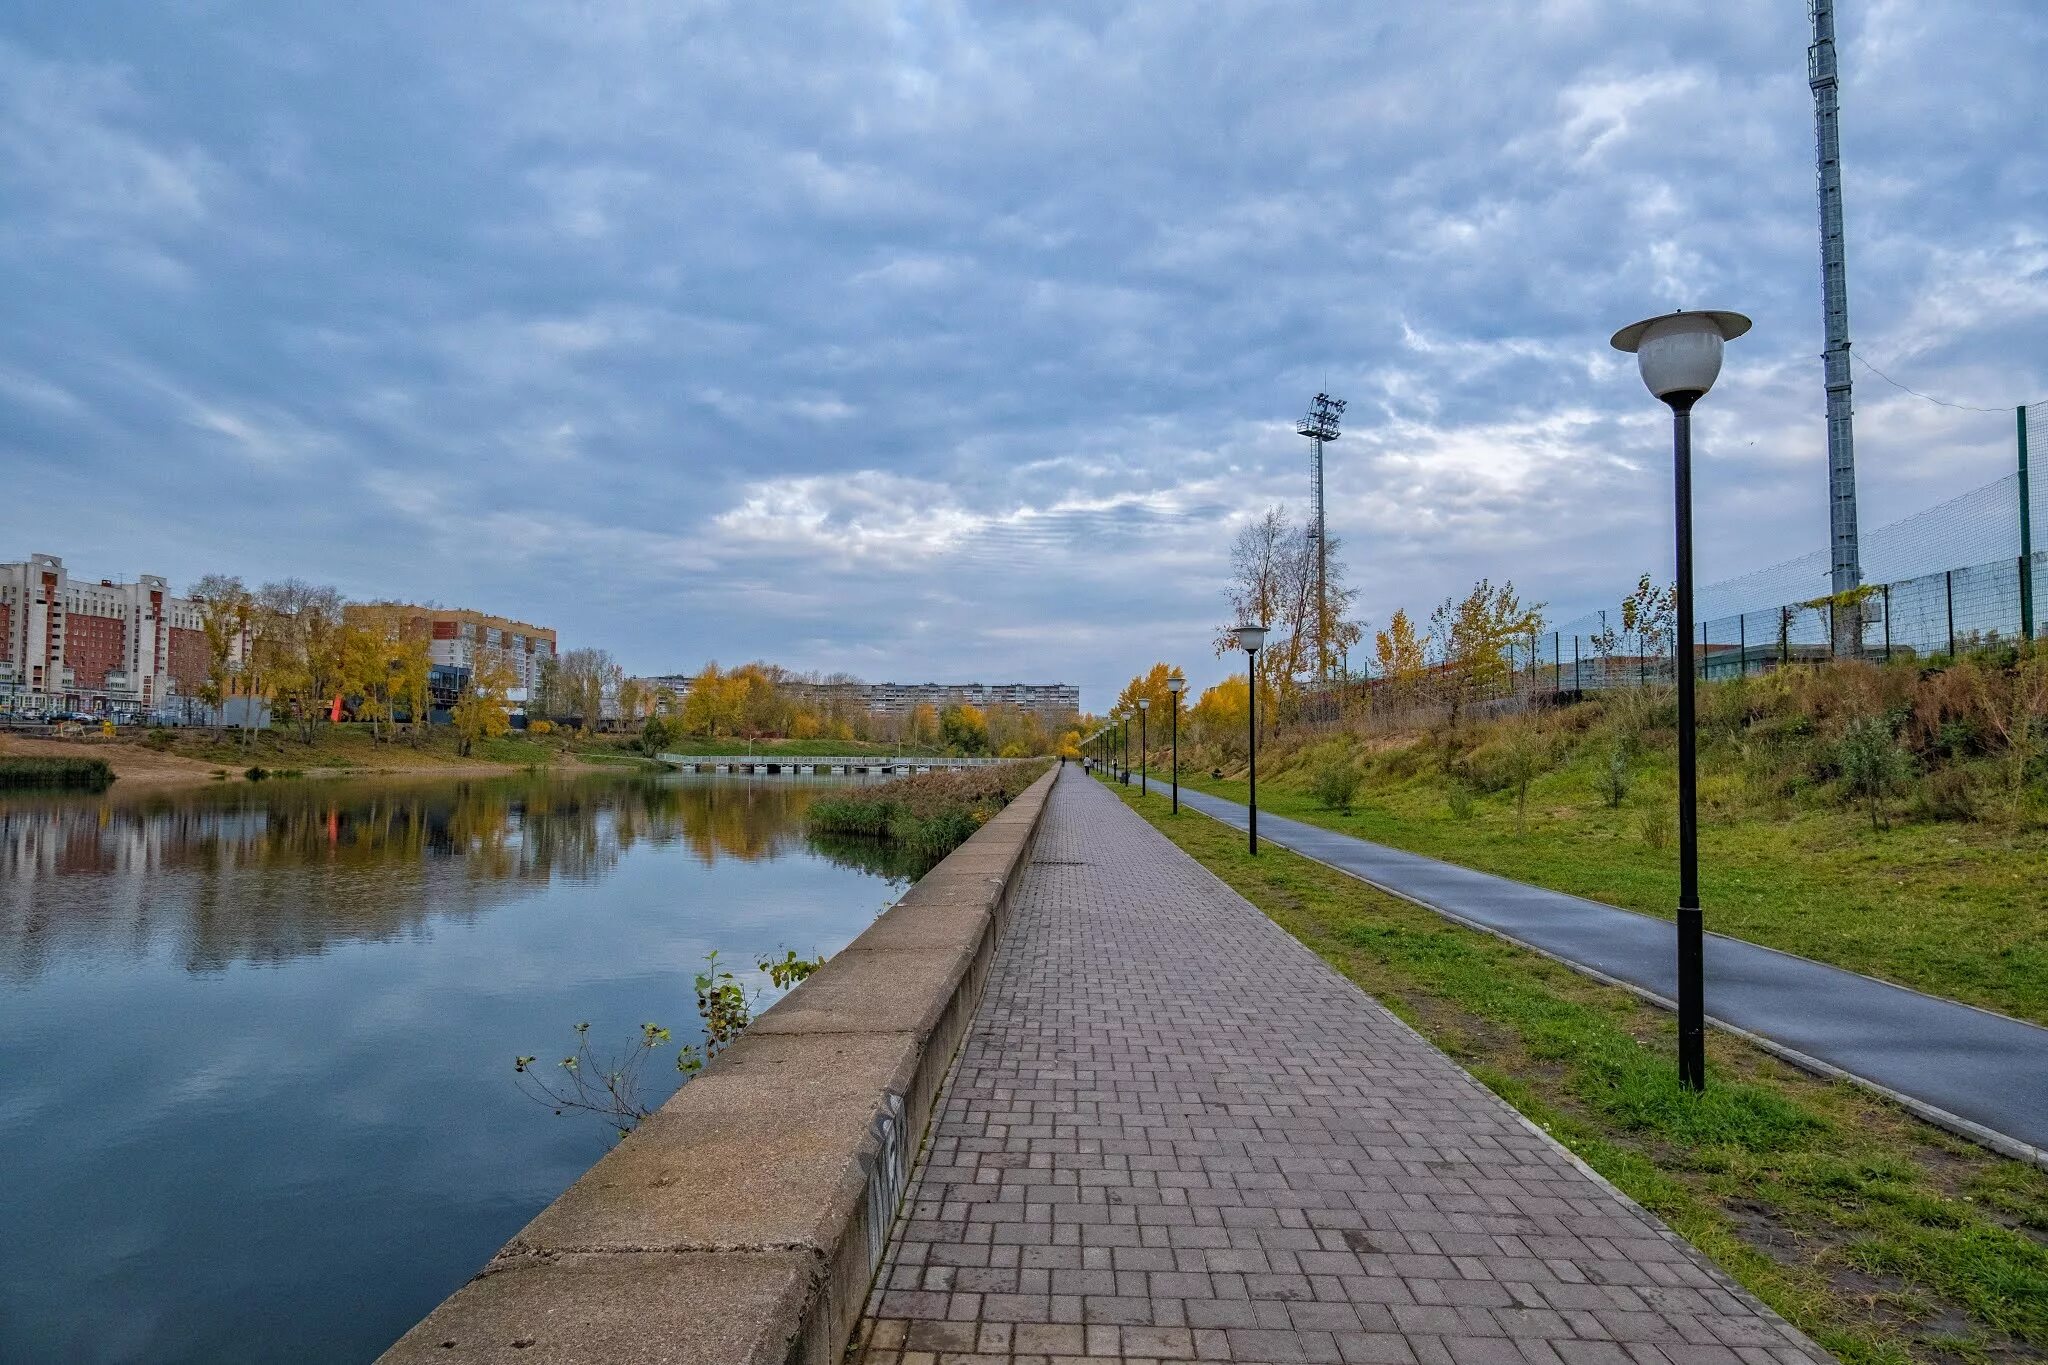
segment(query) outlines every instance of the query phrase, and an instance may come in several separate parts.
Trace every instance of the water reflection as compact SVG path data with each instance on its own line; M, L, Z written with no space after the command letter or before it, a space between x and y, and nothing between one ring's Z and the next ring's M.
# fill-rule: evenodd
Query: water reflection
M832 779L604 775L242 786L0 804L0 1227L32 1236L34 1255L0 1256L0 1361L347 1362L370 1359L442 1298L605 1149L605 1128L549 1116L514 1087L511 1057L558 1047L579 1020L605 1041L628 1038L650 1018L686 1031L693 1021L692 975L713 948L737 965L782 948L832 954L896 895L876 849L814 849L801 834L802 812Z
M724 859L760 861L802 844L801 812L827 783L787 777L773 781L633 776L594 779L533 776L454 782L369 781L207 788L122 799L108 795L0 804L0 979L27 980L63 956L170 951L192 972L218 970L238 962L276 962L323 952L336 942L385 940L419 932L430 917L471 917L552 881L601 879L637 844L681 845L705 867ZM890 877L914 876L922 869L882 848L853 841L819 849L836 863Z

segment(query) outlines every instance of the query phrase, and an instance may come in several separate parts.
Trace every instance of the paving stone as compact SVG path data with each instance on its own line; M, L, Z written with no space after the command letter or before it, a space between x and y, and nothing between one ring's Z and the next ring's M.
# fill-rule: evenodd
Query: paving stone
M1094 780L1068 768L1054 787L978 1011L942 1097L853 1358L865 1365L999 1361L1466 1362L1826 1361L1830 1359L1417 1035L1167 841Z

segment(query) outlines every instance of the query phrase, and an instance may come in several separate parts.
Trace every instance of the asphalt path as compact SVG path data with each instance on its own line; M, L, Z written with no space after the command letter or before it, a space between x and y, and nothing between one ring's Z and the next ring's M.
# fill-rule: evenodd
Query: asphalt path
M1883 1090L1936 1121L1969 1133L2014 1156L2048 1167L2048 1029L1744 941L1708 933L1704 953L1705 997L1709 1019ZM1668 1002L1677 998L1674 923L1469 869L1261 811L1260 837L1456 919L1476 925ZM1244 805L1183 788L1180 801L1238 830L1246 827Z

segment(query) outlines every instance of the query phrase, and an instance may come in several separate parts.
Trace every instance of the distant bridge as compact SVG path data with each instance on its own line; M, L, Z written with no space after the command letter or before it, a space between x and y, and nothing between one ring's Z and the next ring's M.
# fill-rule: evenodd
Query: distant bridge
M894 774L970 768L1020 761L1000 758L891 755L838 756L754 755L686 755L665 753L659 756L663 762L686 771L759 774L802 773L879 773Z

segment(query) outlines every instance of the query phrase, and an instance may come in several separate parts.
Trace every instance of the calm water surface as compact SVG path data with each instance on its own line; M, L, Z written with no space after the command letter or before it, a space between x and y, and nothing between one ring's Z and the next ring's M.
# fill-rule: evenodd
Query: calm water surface
M900 877L804 839L800 816L825 779L677 777L243 785L165 795L0 802L0 1361L363 1361L372 1357L457 1285L609 1146L608 1130L595 1118L556 1118L513 1087L513 1055L564 1056L575 1022L589 1020L594 1040L624 1044L644 1019L695 1036L691 977L712 949L749 974L757 951L836 952L900 890ZM676 1074L665 1062L648 1072L665 1091Z

